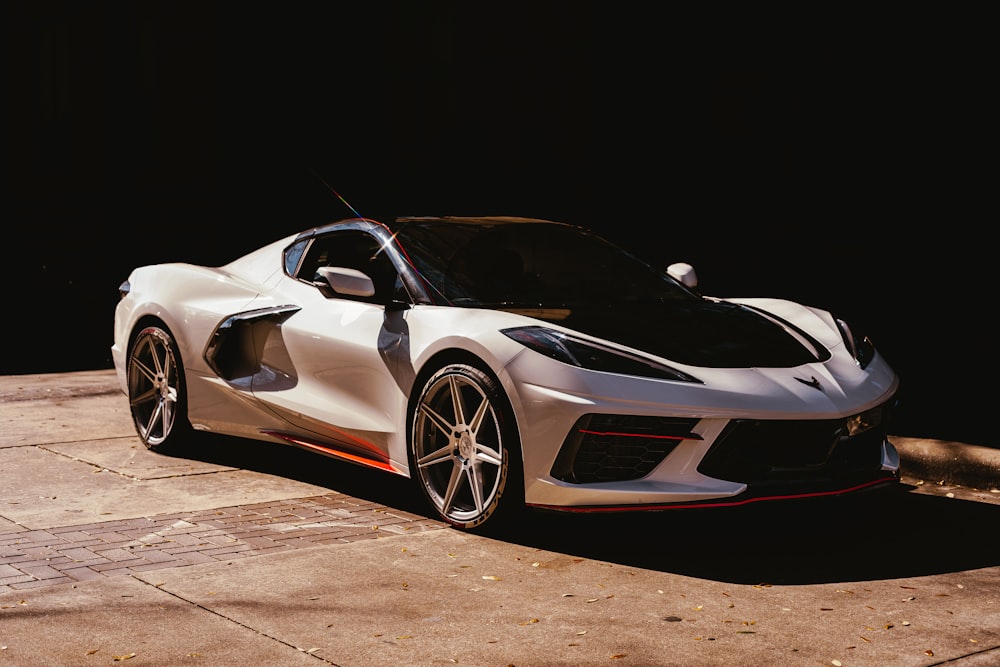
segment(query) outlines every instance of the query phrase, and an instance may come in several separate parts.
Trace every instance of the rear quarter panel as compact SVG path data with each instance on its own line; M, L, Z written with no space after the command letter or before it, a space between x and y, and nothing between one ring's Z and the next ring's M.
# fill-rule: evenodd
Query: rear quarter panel
M129 277L131 292L116 305L113 354L119 377L123 382L129 342L131 336L146 318L154 318L164 323L177 343L187 375L212 373L202 357L209 338L220 321L228 315L245 309L258 294L258 287L221 269L178 263L145 266L133 270Z

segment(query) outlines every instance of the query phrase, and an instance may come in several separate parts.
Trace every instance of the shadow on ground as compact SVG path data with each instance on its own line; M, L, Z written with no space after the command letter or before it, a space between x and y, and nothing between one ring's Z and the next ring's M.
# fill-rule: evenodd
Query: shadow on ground
M928 495L904 484L890 493L860 495L849 499L764 504L734 509L696 509L599 515L530 511L515 526L484 532L485 537L578 557L723 582L746 584L795 585L917 577L1000 565L1000 553L992 545L992 527L1000 523L1000 505ZM435 518L413 481L286 446L235 438L211 436L199 438L197 448L185 453L185 457L288 478L422 516Z

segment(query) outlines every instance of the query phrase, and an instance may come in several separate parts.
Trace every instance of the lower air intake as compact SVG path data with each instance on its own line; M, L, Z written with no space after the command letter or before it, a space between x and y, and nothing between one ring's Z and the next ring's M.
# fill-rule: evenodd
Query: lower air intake
M701 439L690 431L699 420L658 417L592 414L581 417L571 430L562 447L551 472L553 477L565 482L580 483L612 482L639 479L650 473L684 439Z

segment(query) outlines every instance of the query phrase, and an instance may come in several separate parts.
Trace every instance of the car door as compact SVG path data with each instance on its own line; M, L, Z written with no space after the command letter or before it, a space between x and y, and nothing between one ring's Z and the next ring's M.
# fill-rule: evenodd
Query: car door
M271 334L264 348L261 373L254 376L252 394L300 431L317 437L321 444L397 469L405 466L405 456L397 454L404 461L394 461L389 449L405 437L406 383L399 375L400 360L405 354L405 310L387 309L384 304L390 300L398 281L391 260L379 250L378 241L360 229L332 232L314 240L296 276L286 277L271 296L273 301L296 305L300 309ZM373 278L377 292L369 297L337 294L327 286L311 280L318 266L334 266L359 270Z

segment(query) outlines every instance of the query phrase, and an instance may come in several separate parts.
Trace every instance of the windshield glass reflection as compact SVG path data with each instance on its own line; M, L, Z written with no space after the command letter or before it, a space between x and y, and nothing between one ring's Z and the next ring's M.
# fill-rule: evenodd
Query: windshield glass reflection
M415 267L429 284L454 305L484 306L489 305L556 307L599 302L656 302L697 299L696 295L633 255L597 236L568 225L527 222L485 224L408 222L395 235Z

